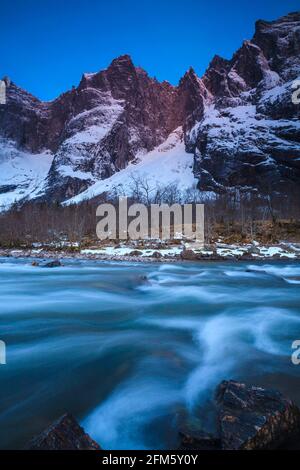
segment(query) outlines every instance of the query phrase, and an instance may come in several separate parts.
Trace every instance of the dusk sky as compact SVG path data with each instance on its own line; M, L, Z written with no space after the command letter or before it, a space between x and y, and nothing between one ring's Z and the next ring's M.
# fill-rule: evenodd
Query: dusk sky
M274 0L230 1L212 0L208 1L196 0L65 0L13 0L9 2L1 2L1 27L0 31L1 47L0 77L7 75L17 84L42 99L50 100L78 83L83 72L94 72L107 67L114 58L125 53L130 54L135 64L141 66L152 76L176 84L191 64L201 76L215 53L230 59L243 40L252 38L254 30L254 24L257 19L272 20L293 11L299 10L299 0Z

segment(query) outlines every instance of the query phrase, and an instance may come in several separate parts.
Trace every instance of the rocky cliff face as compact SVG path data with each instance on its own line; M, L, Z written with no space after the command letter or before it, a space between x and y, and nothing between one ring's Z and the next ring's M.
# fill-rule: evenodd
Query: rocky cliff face
M54 101L47 103L41 102L12 83L7 84L7 105L0 107L0 135L2 139L2 155L6 154L7 162L7 148L15 147L15 153L22 152L33 154L51 152L53 156L52 165L41 187L24 187L25 197L43 198L55 200L63 200L73 197L97 181L104 179L123 169L140 154L147 153L164 142L172 131L179 127L185 120L198 107L203 110L201 82L192 71L188 72L177 88L166 82L161 83L149 77L145 71L134 66L130 57L126 55L114 60L106 70L93 74L84 74L78 87L62 95ZM9 184L2 184L2 194L8 188Z
M183 128L186 151L194 155L193 172L200 190L218 192L238 189L264 192L286 190L287 185L300 183L300 107L291 102L292 84L300 75L300 13L294 13L273 22L257 21L254 39L245 42L229 61L216 55L201 80L191 67L176 87L149 77L145 71L135 66L127 55L115 59L107 69L93 74L84 74L78 86L50 102L42 102L7 80L7 105L0 105L0 204L7 206L16 200L34 199L67 200L81 193L105 179L109 180L114 174L141 160L148 153L161 146L176 129Z
M280 191L284 193L294 185L299 185L300 171L300 122L300 106L292 103L293 83L300 75L299 49L300 45L300 13L295 13L273 22L257 21L253 41L246 41L230 61L218 57L214 58L203 78L203 82L214 97L213 103L205 109L204 116L189 134L189 145L195 152L194 172L199 181L199 189L218 192L238 189L256 191L267 193L271 191Z

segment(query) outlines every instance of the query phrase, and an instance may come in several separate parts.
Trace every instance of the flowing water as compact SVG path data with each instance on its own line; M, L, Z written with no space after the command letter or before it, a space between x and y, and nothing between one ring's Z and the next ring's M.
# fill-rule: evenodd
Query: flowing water
M178 427L184 415L197 415L207 430L214 429L214 410L211 402L216 385L223 379L235 379L280 389L300 404L300 367L291 363L291 343L300 337L300 263L277 262L263 263L217 263L153 264L77 261L66 261L64 267L52 269L32 267L29 260L0 259L0 339L7 343L7 365L0 365L0 448L21 448L29 439L66 411L73 413L86 429L105 449L176 448Z

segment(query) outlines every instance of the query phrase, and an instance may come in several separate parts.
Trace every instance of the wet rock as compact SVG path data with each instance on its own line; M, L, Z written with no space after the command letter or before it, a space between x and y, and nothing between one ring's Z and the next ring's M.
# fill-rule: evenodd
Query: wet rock
M143 284L149 284L149 280L147 276L145 275L141 275L143 276L139 276L137 280L139 282Z
M219 408L218 422L221 440L223 449L231 449L235 450L244 449L248 450L263 449L274 449L278 448L299 434L300 440L300 410L293 402L283 396L279 391L252 386L248 387L244 384L230 380L222 382L217 389L216 397Z
M31 450L101 450L100 446L86 433L71 414L65 414L52 424L39 435L35 437L27 444L26 449Z
M192 415L184 409L180 409L176 417L180 442L179 450L217 450L221 449L221 442L219 436L215 436L205 431L203 427L203 421L196 415Z
M181 442L180 450L221 450L221 440L217 437L203 431L202 430L192 426L188 426L183 428L179 430L179 434Z
M36 261L33 261L31 264L31 266L36 267L40 266L38 265L40 264Z
M49 262L43 265L42 267L49 268L61 267L62 265L60 261L59 260L55 260L50 262Z
M151 255L152 257L153 258L158 259L162 257L162 254L160 252L156 251Z

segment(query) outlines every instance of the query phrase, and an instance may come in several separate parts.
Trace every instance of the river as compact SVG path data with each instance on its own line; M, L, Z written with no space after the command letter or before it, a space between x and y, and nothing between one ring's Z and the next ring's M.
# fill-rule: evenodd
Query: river
M66 260L63 267L51 269L31 266L31 260L2 258L0 264L0 339L6 342L7 365L0 365L0 447L4 449L21 448L33 436L66 411L72 412L90 435L106 449L162 449L178 447L178 428L185 416L198 416L205 430L213 431L215 424L212 400L216 385L223 379L235 379L258 385L277 388L287 394L300 405L300 366L293 365L291 359L293 341L300 338L300 263L289 262L159 263L98 262Z

